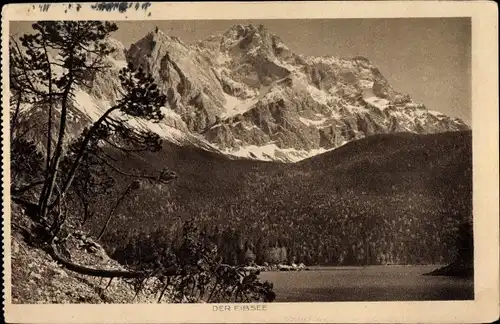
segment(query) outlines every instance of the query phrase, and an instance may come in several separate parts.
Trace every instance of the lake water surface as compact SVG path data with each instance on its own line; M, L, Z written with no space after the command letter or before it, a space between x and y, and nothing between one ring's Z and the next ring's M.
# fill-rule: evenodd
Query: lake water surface
M405 301L410 300L414 301L437 300L474 300L473 278L462 278L438 276L423 276L423 274L432 271L440 266L433 266L379 266L357 267L312 267L311 271L287 272L261 272L261 279L271 281L274 285L274 290L277 296L275 302L339 301Z

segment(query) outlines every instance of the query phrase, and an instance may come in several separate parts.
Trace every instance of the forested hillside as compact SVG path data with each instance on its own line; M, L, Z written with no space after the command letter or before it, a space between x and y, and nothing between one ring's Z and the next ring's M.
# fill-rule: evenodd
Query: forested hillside
M168 186L151 186L133 195L123 203L103 239L118 258L131 261L152 242L156 245L170 245L174 240L182 220L190 219L203 228L218 245L226 262L232 263L245 262L245 256L254 254L257 262L303 262L307 264L398 264L441 263L451 261L454 255L454 242L458 225L471 219L472 193L471 132L453 132L433 135L396 134L374 136L350 143L334 151L294 164L282 164L230 159L210 153L166 144L161 155L121 158L124 167L128 165L145 166L167 167L177 173L178 178ZM99 228L104 220L96 215L87 226Z

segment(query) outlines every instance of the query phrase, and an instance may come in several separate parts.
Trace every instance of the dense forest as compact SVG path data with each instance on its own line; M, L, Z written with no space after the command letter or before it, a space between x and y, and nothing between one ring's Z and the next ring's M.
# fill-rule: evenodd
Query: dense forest
M103 240L117 259L130 262L156 246L175 246L175 235L184 220L191 220L201 228L217 246L225 263L238 264L254 261L258 264L269 263L304 263L310 265L428 264L452 262L456 254L455 241L460 224L471 221L472 192L471 159L471 139L469 131L432 135L397 134L375 136L351 143L335 151L292 165L250 161L235 161L186 148L165 145L168 155L157 160L148 157L134 158L138 167L145 158L148 164L167 165L180 176L170 186L145 188L131 196L124 204ZM101 225L103 220L96 217L88 225L90 230ZM143 216L135 214L139 207Z

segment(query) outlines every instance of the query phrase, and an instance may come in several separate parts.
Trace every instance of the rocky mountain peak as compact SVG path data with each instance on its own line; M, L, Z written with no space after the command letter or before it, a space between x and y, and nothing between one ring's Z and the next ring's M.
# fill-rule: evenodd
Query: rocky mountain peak
M166 54L168 52L172 52L176 53L179 52L184 53L188 50L188 46L175 36L170 36L165 33L159 29L156 29L150 32L145 36L143 38L132 44L128 52L132 57L140 53L149 57L155 57Z
M203 48L207 48L213 51L215 50L227 53L234 59L238 60L259 56L266 58L273 58L276 56L280 56L284 48L288 49L283 43L280 38L271 32L263 25L255 25L251 24L245 25L238 24L233 26L223 33L206 38L197 44Z
M462 121L428 109L424 104L413 102L410 95L396 91L372 62L362 56L346 59L333 56L316 57L301 55L290 50L278 37L261 25L240 25L233 26L223 33L209 37L194 44L188 44L157 29L153 30L125 50L116 40L110 42L118 49L110 59L117 67L130 63L152 74L161 89L166 93L168 101L166 125L176 130L177 137L196 138L203 146L230 155L266 160L297 161L338 147L350 141L374 134L397 132L430 133L469 129ZM100 76L91 94L94 98L112 100L117 92L116 71L112 69L109 73Z
M248 24L244 25L238 24L229 28L223 35L226 38L237 40L241 40L246 38L251 37L255 39L259 39L266 38L270 34L267 28L263 24L258 25Z

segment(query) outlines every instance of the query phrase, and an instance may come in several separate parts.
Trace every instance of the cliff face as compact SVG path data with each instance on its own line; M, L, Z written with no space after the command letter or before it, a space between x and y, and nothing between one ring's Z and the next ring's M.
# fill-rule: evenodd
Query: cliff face
M119 95L118 70L130 63L151 73L168 98L168 106L163 109L168 118L156 125L134 121L138 127L148 128L159 133L162 137L181 144L190 143L215 152L254 159L293 162L336 148L350 141L378 133L410 132L422 134L450 131L467 130L468 126L461 121L427 109L423 104L413 102L410 95L396 91L373 64L364 57L345 59L334 57L308 57L294 53L277 37L263 26L237 25L220 35L215 35L197 43L189 45L158 30L151 32L135 43L127 50L117 40L109 40L116 51L106 59L111 69L96 76L93 87L87 91L78 91L75 100L76 109L93 119Z
M466 125L461 121L427 109L423 104L414 103L409 95L397 92L370 61L362 57L347 60L334 57L307 57L294 53L275 35L262 26L249 26L236 25L223 34L210 37L193 45L187 45L178 39L165 35L161 31L149 34L132 46L126 55L129 61L151 72L168 93L170 106L188 126L190 131L197 134L226 153L262 159L294 161L335 148L349 141L378 133L402 132L429 133L468 129Z

